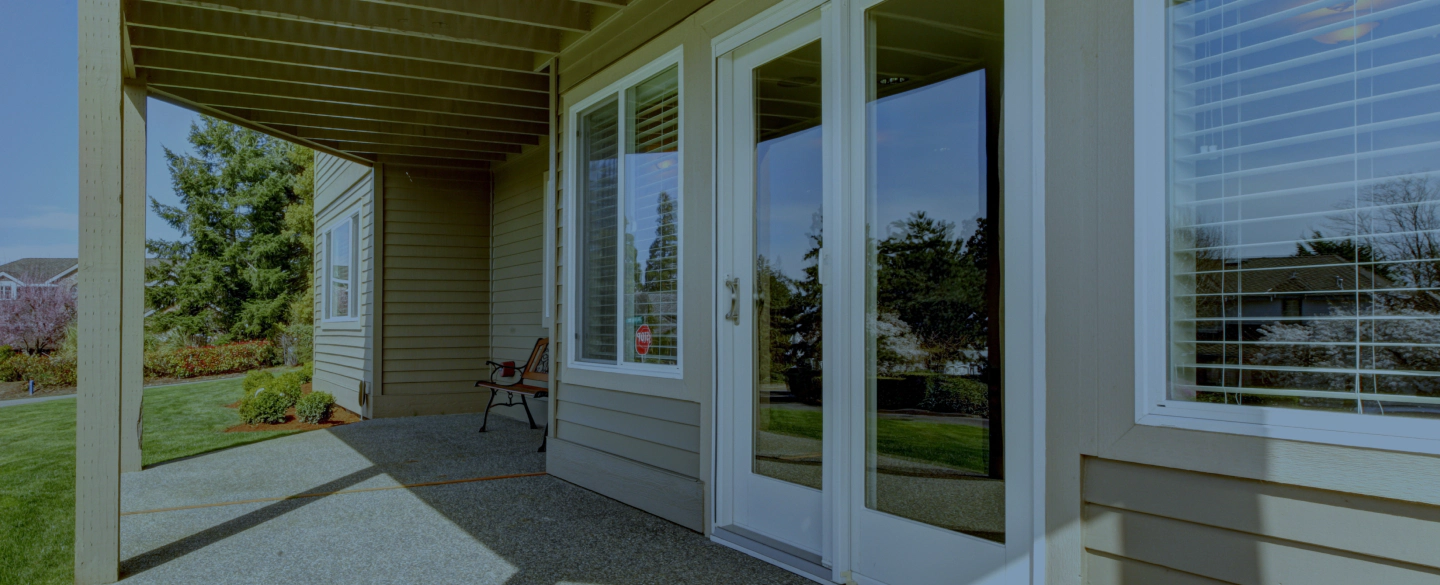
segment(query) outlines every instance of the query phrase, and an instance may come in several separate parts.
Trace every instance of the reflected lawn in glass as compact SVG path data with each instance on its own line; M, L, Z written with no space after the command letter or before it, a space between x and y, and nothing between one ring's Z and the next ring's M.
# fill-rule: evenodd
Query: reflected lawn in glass
M956 471L984 475L989 466L989 434L986 420L970 417L881 412L879 416L877 434L880 473L953 477ZM819 447L822 421L819 411L784 408L769 408L769 432L792 437L814 439Z

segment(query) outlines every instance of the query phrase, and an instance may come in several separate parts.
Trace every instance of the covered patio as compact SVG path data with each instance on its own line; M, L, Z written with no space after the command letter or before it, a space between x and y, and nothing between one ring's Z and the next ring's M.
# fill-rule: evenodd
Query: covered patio
M375 420L272 440L167 463L124 476L121 527L122 583L428 583L523 584L801 584L806 579L713 542L690 530L543 473L544 455L535 451L541 433L510 417L491 417L491 431L478 435L479 416L468 414Z
M474 412L485 405L471 385L486 376L485 359L522 359L537 337L553 337L554 319L540 316L541 260L542 203L553 220L553 189L542 195L542 176L554 167L556 105L560 94L705 5L703 0L350 0L312 4L266 0L81 0L79 5L80 233L76 583L182 582L221 575L253 582L289 581L297 567L314 568L303 580L445 582L462 573L469 582L736 582L717 564L692 572L680 565L735 557L698 535L556 479L537 476L352 493L347 490L546 471L544 456L533 453L539 433L498 433L483 454L475 450L478 422L451 418L368 422L353 429L291 438L140 471L146 192L146 102L155 98L316 150L317 225L356 216L357 311L323 340L317 319L317 354L329 351L331 364L317 366L317 386L337 395L340 404L371 418ZM675 466L696 512L690 528L698 530L699 459L686 453ZM360 184L325 213L327 184ZM507 164L521 169L519 183L499 174ZM258 549L295 562L261 562ZM663 408L698 419L698 407ZM322 497L276 499L319 492L346 492ZM254 467L234 465L234 458L253 458ZM270 474L237 472L246 469L284 469Z

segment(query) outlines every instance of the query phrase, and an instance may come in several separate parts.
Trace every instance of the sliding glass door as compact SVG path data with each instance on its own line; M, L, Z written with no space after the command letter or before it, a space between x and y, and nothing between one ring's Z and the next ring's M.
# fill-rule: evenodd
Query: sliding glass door
M1008 124L1011 106L1006 8L1020 3L943 0L865 0L829 3L773 25L719 57L719 261L721 330L716 529L737 531L772 549L806 561L816 575L864 584L1024 583L1029 570L1019 563L1030 550L1032 421L1011 411L1012 403L1028 410L1033 392L1005 364L1032 360L1026 334L1007 331L1008 315L1025 315L1007 284L1017 262L1002 255L1002 241L1026 230L1006 231L1010 185L1024 185L1004 163L1007 143L1022 144L1026 138Z

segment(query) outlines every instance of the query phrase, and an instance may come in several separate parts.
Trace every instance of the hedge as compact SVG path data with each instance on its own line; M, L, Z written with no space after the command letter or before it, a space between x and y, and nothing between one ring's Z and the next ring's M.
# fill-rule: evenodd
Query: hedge
M234 343L217 346L185 347L169 352L152 352L145 355L145 372L147 377L187 378L241 372L269 366L277 365L280 357L278 348L270 341L260 340Z
M171 351L148 351L144 357L144 370L146 378L186 378L243 372L279 364L279 351L273 342L262 340L233 343L219 346L187 347ZM33 379L41 386L60 387L76 385L76 361L61 352L47 356L18 353L7 356L0 352L0 381L21 381Z
M13 354L0 365L0 381L22 381L34 379L39 386L56 387L75 386L77 383L76 360L53 356L25 354Z

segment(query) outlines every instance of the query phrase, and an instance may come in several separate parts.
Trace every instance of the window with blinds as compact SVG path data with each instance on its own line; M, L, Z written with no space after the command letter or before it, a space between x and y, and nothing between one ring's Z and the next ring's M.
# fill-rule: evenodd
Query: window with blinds
M1170 399L1400 416L1440 418L1440 0L1194 0L1169 3L1169 135Z
M625 239L624 300L626 318L623 326L626 362L675 364L678 353L679 183L679 82L677 68L673 67L627 90L627 144L625 160Z
M580 359L614 363L617 353L616 321L617 317L618 232L619 176L618 140L619 132L618 99L610 99L581 116L578 172L580 189L578 221L580 262L579 287Z
M577 273L578 359L583 362L617 365L630 364L677 365L679 353L680 149L679 66L673 66L608 96L578 115L577 154Z

